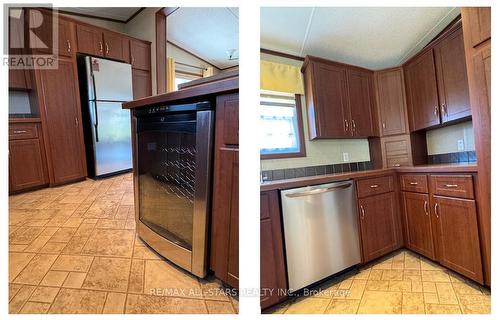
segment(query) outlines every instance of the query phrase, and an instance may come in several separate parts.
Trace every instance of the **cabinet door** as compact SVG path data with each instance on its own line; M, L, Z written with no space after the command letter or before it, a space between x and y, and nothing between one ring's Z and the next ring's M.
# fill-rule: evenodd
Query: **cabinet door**
M440 124L439 105L436 81L436 77L433 51L429 50L404 67L405 73L406 87L410 127L411 131L415 131Z
M132 69L133 99L138 99L144 97L152 95L151 82L151 75L149 71L147 71L136 69Z
M10 191L18 191L24 189L31 188L43 185L47 183L46 171L44 165L41 146L40 145L39 139L30 139L26 140L19 140L9 141L9 174L11 186Z
M308 102L308 110L309 124L314 124L315 128L310 127L310 136L312 139L317 138L329 138L350 136L350 116L347 99L345 77L345 69L337 66L319 63L313 63L312 68L311 80L313 98L314 102L312 107Z
M483 278L479 239L475 201L437 196L433 196L433 206L438 233L438 241L439 259L441 264L478 282L483 284Z
M469 25L471 38L471 44L474 48L478 45L491 38L491 7L470 7L462 9L462 11L466 10L466 17ZM465 16L463 13L461 17Z
M105 57L118 60L124 61L127 59L123 56L124 52L123 44L127 44L122 41L123 37L118 34L109 32L104 32L103 35L104 43Z
M228 272L227 283L234 288L238 288L239 278L239 154L238 150L235 150L231 153L233 154L231 166L232 171L231 175L232 177L231 190L230 188L231 203L229 225L229 238L228 261Z
M406 104L404 86L403 72L402 68L398 68L377 72L375 74L376 82L376 90L378 102L379 114L379 123L380 131L382 136L402 134L406 133L407 129L406 110Z
M102 34L101 30L90 26L82 25L77 25L76 29L77 45L78 52L103 57L104 55L104 47Z
M434 250L431 219L429 197L427 194L422 194L407 192L403 193L407 233L408 245L409 248L431 259L435 259Z
M58 28L59 36L58 34L59 39L58 46L59 55L71 57L75 52L75 44L74 35L75 31L74 27L74 23L64 19L59 18L58 22L59 30Z
M130 40L130 55L132 67L137 69L146 70L151 70L151 57L150 44L135 40Z
M287 297L283 293L287 288L284 251L283 246L281 224L281 215L279 205L279 196L278 191L262 192L260 196L261 219L260 224L260 272L261 308L264 309L281 301Z
M25 90L30 89L30 84L29 80L27 76L28 75L28 70L20 69L13 69L9 68L9 89L20 90Z
M371 92L372 74L370 73L352 69L347 69L347 76L348 98L348 104L350 109L351 121L351 134L356 137L367 137L373 135L372 108L372 97Z
M80 179L86 176L86 171L83 136L81 124L81 113L76 72L76 67L73 60L59 59L57 69L45 70L37 70L37 86L40 93L42 119L44 120L44 138L49 161L48 163L51 180L51 184L59 184Z
M397 206L394 192L387 193L369 197L359 200L361 235L363 254L363 260L365 263L394 250L397 246L397 239L396 230L397 226L396 219Z
M437 72L439 94L439 98L441 105L441 117L443 123L466 117L471 115L469 92L465 59L464 43L462 30L459 29L441 42L435 47L436 66Z

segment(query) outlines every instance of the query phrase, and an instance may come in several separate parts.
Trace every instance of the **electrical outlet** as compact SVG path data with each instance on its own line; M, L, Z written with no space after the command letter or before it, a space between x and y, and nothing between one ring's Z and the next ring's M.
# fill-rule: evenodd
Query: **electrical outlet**
M345 152L341 155L343 155L343 160L344 162L348 162L349 160L349 154L346 152Z
M458 151L464 151L464 140L460 139L458 140L457 141L457 147Z

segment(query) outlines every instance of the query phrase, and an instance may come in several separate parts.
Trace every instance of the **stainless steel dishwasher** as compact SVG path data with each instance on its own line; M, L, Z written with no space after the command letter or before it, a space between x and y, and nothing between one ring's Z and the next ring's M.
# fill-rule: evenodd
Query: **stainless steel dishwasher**
M350 180L332 183L285 190L281 191L283 221L289 287L290 291L294 292L334 274L344 270L361 262L359 238L358 233L358 223L354 190L354 183Z

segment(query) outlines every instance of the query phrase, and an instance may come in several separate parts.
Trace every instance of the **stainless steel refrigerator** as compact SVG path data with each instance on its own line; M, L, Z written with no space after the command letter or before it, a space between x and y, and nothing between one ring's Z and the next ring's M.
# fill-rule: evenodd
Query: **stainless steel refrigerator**
M131 170L132 166L131 135L130 112L122 109L122 102L133 100L132 85L132 76L131 65L110 60L86 56L78 56L78 64L82 110L82 114L84 122L84 131L88 171L88 176L99 178Z

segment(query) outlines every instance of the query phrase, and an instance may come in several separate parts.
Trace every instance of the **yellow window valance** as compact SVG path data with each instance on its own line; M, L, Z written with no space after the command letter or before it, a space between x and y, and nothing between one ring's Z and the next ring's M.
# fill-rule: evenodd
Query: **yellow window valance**
M300 68L295 66L284 64L261 60L260 79L260 85L261 89L296 94L304 94L302 75Z

